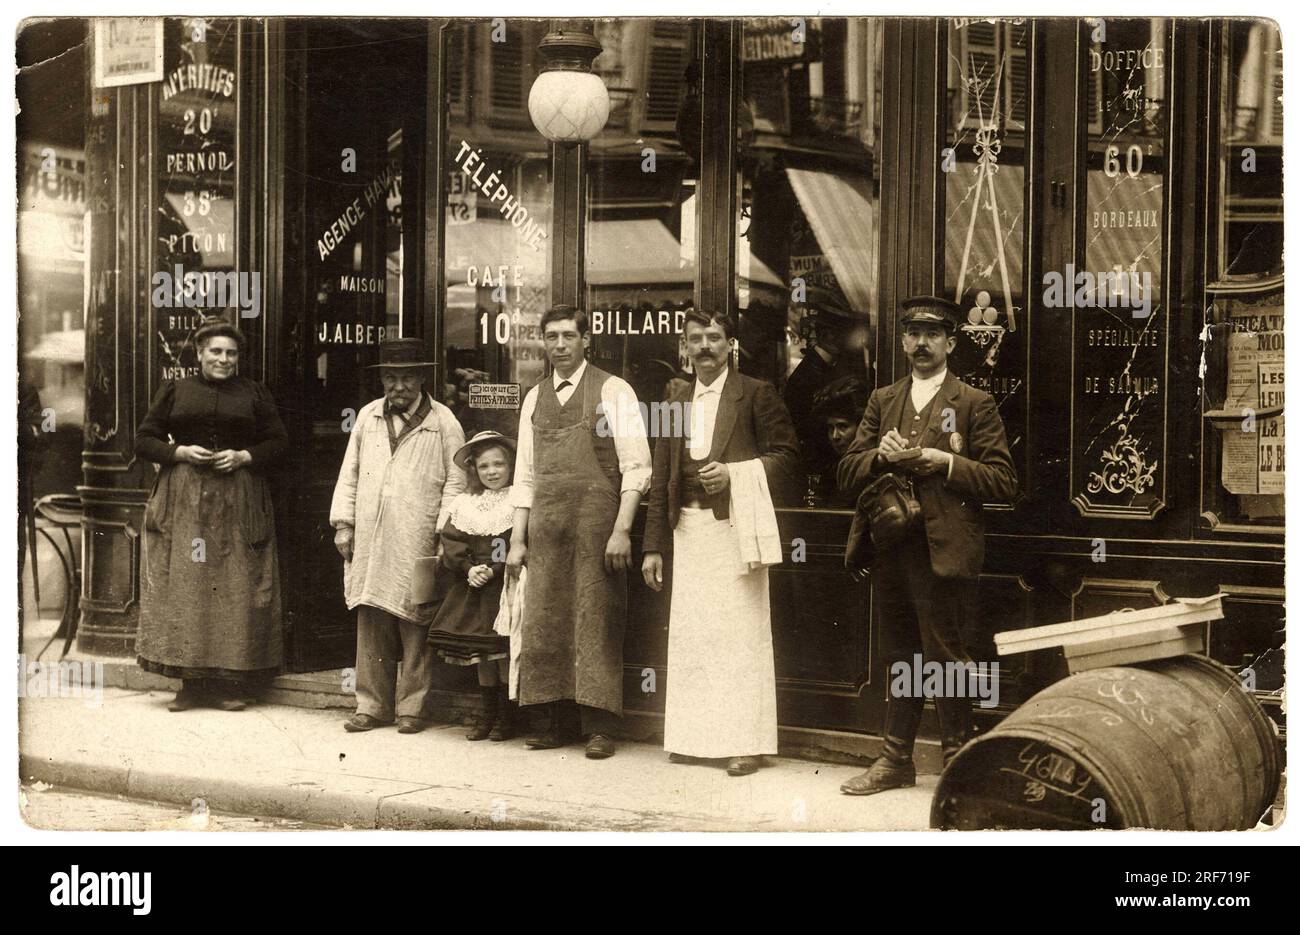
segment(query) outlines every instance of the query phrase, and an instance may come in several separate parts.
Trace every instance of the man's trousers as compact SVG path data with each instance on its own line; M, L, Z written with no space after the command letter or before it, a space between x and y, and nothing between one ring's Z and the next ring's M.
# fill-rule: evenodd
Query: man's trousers
M383 721L392 721L395 716L423 717L425 702L431 687L435 654L427 642L428 625L409 622L378 608L362 605L358 607L357 628L356 681L357 713L369 715Z

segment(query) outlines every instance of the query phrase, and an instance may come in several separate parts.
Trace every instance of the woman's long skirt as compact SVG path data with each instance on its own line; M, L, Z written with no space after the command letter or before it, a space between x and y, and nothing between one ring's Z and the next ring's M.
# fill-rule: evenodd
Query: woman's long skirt
M225 474L183 463L163 467L145 511L142 551L140 624L136 647L139 666L149 671L184 679L219 678L246 681L268 678L280 669L284 657L274 514L267 480L246 468Z

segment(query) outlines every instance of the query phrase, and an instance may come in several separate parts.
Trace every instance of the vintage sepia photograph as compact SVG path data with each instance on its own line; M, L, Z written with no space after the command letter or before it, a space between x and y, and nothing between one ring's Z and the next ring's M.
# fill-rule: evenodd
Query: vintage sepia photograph
M17 820L37 831L216 832L349 842L343 831L686 833L930 832L926 844L982 832L1235 831L1273 838L1285 815L1285 509L1282 27L1266 16L902 15L627 15L594 7L581 18L364 16L30 16L16 26L16 385Z

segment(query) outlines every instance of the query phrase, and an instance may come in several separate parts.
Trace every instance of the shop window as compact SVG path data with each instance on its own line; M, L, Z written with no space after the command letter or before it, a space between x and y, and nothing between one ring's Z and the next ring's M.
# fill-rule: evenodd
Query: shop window
M324 458L340 457L347 435L339 430L345 414L379 396L378 380L366 367L377 360L379 344L387 338L418 336L420 328L404 302L411 275L403 243L417 236L403 212L403 167L411 163L410 144L422 138L422 128L412 124L412 108L397 98L378 98L369 89L377 85L389 87L418 86L424 75L424 35L410 27L388 23L311 26L305 36L306 120L312 131L307 154L306 226L305 256L309 368L305 376L314 434Z
M1236 20L1223 25L1218 63L1220 112L1217 130L1218 196L1213 202L1217 219L1209 261L1210 319L1204 342L1203 517L1209 526L1223 531L1254 530L1280 533L1284 520L1285 454L1283 358L1284 307L1282 285L1281 65L1279 36L1275 25L1261 20Z
M782 392L799 434L804 456L804 483L797 500L808 507L848 508L834 487L835 465L846 444L829 433L831 409L824 401L840 389L852 421L876 380L873 363L878 305L879 120L882 22L863 18L794 20L775 17L745 19L742 47L743 83L737 161L742 181L736 236L737 307L740 319L739 366L747 374L772 381ZM823 305L814 313L801 302L811 296Z
M454 117L465 118L471 83L471 78L475 60L474 47L469 41L474 33L472 25L463 21L456 21L447 27L445 84L448 113Z
M697 274L695 233L699 153L678 135L678 113L700 106L697 97L688 98L687 72L692 66L691 21L617 20L597 24L604 49L595 67L642 108L639 134L608 127L589 147L585 282L593 336L590 358L603 368L626 379L645 403L665 400L671 381L684 375L680 336L684 310L692 304Z
M640 126L647 131L673 132L675 128L684 88L683 77L691 52L692 24L686 20L664 20L640 21L640 27L650 33L642 45L646 50L645 73L641 89L644 102L644 115Z
M472 44L476 45L479 60L483 63L482 85L486 92L475 101L492 124L500 126L515 126L531 130L527 108L528 95L539 68L538 44L548 29L545 22L511 19L465 24L473 33Z
M1028 233L1026 223L1026 155L1029 117L1028 76L1030 25L1024 20L949 20L946 33L946 107L944 111L938 177L943 197L943 282L947 295L960 305L965 316L949 366L962 380L993 395L1003 419L1019 476L1025 477L1028 341L1025 255Z
M1217 257L1217 279L1224 282L1267 278L1280 273L1282 264L1282 203L1281 174L1282 128L1282 64L1279 32L1273 24L1258 20L1240 20L1228 23L1222 67L1220 177L1222 186Z
M1164 236L1169 115L1170 20L1162 19L1110 19L1083 27L1086 84L1079 102L1094 101L1081 157L1085 160L1085 180L1079 193L1081 249L1064 270L1045 270L1042 302L1058 314L1069 313L1073 331L1070 439L1070 500L1082 515L1138 519L1154 518L1169 502L1166 490L1169 468L1166 423L1169 334L1163 287Z
M1026 21L983 20L956 20L949 23L948 85L954 112L956 130L975 129L993 125L1004 131L1024 131L1028 108L1027 85L1028 74L1027 53L1029 26Z
M223 314L234 319L238 302L225 295L225 308L212 305L221 298L215 286L238 267L237 181L239 83L238 78L238 24L235 19L171 18L164 20L165 76L158 103L157 153L156 272L163 275L157 282L165 287L151 300L153 360L157 370L150 374L151 389L163 380L176 380L198 373L197 356L190 338L204 315ZM181 288L185 276L196 275L208 308L185 307ZM180 282L175 282L177 269L184 271Z
M527 124L526 99L535 73L535 49L544 32L544 23L506 21L503 42L493 42L493 22L459 23L449 30L448 42L454 44L464 36L465 48L474 49L483 70L466 69L464 108L449 111L446 141L447 202L441 207L445 214L442 399L454 411L467 436L487 428L515 436L521 396L546 372L539 324L548 304L552 190L547 142ZM444 67L459 67L459 59L451 53Z

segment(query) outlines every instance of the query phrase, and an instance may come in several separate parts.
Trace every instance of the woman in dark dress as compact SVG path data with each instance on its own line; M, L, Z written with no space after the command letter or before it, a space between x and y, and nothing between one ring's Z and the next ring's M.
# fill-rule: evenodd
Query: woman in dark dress
M508 697L509 661L509 639L494 632L504 579L505 561L513 520L509 496L516 442L494 431L479 432L455 454L453 461L467 473L467 492L454 499L439 538L441 554L434 584L434 616L427 639L445 661L461 665L477 665L482 706L466 738L472 741L486 739L505 741L514 735L514 704Z
M283 648L278 565L272 502L264 471L287 449L287 435L273 399L266 387L236 373L245 338L237 328L219 319L203 323L194 336L201 373L162 385L137 433L136 454L159 465L159 474L145 510L142 550L140 626L136 645L138 664L146 670L182 680L182 687L168 708L176 712L207 703L225 710L241 710L282 664Z

